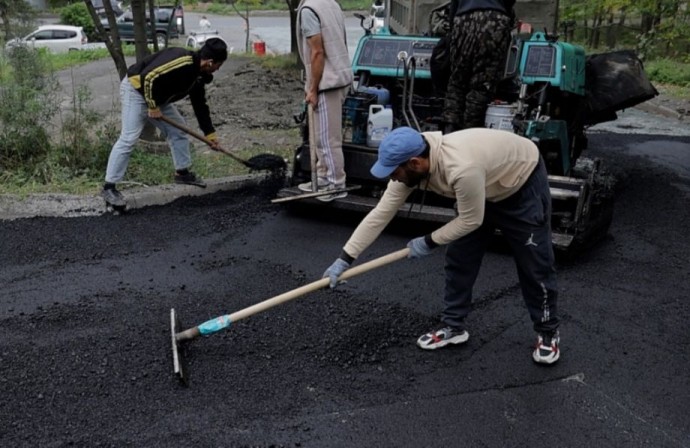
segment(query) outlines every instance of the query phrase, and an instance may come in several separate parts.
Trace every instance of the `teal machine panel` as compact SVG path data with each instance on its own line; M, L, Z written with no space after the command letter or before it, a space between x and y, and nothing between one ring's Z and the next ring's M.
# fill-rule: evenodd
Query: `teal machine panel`
M547 40L545 33L538 32L533 34L530 40L525 42L521 53L520 70L522 82L526 84L547 83L564 91L583 96L585 95L585 53L583 48L572 44Z
M433 49L440 38L416 36L377 35L372 34L361 38L354 56L352 65L353 73L369 72L371 76L394 77L403 77L404 66L398 56L404 51L408 58L413 56L415 60L415 79L431 79L429 63Z

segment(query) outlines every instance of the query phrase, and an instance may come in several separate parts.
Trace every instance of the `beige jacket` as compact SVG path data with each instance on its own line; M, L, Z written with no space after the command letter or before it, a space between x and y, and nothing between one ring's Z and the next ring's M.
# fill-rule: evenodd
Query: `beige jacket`
M526 181L539 161L539 149L530 140L507 131L475 128L444 135L439 132L428 132L422 134L430 146L430 171L428 181L422 183L418 188L425 189L457 201L458 216L432 233L432 240L439 245L447 244L477 229L484 221L485 201L497 202L510 196L519 190ZM414 189L402 183L391 180L376 207L364 218L344 247L346 253L356 258L375 240L392 219Z

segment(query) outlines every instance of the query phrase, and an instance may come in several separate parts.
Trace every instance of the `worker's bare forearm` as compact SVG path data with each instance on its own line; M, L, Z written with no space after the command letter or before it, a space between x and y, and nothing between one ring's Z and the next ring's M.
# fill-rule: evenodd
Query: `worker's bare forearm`
M325 51L321 34L316 34L316 35L309 37L307 41L310 49L310 83L307 87L306 97L306 101L316 106L319 87L323 75L325 64Z
M316 52L312 53L311 64L311 82L309 88L309 90L315 94L319 93L318 92L318 88L322 78L325 64L325 60L323 52Z

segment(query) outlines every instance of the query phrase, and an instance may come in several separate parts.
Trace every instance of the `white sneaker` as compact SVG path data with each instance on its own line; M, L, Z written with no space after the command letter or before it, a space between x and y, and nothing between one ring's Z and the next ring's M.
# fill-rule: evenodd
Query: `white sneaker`
M537 343L533 353L533 360L538 363L550 365L558 361L560 357L560 352L559 348L560 338L559 333L557 330L554 334L550 335L540 333L538 336Z
M298 189L301 191L306 192L313 192L312 186L312 182L310 181L311 182L306 182L298 185ZM325 184L319 183L318 184L317 182L318 188L317 192L318 191L328 187L330 185L326 183Z
M336 193L328 195L318 196L315 198L323 202L330 202L334 200L343 198L347 197L348 193L347 191L343 191L343 192Z
M438 349L450 344L455 345L465 343L469 338L469 333L463 329L458 329L448 326L444 326L444 327L434 330L419 337L416 344L421 348L427 350L433 350Z
M334 200L343 198L347 197L348 193L347 191L342 191L327 195L318 196L315 198L323 202L330 202ZM326 187L320 187L319 192L330 190L340 190L346 188L346 184L339 186L335 186L331 184Z

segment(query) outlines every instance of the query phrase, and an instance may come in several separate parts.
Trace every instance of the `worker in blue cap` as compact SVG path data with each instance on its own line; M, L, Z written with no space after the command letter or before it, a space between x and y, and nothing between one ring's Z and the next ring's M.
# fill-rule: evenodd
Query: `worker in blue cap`
M532 355L534 361L541 364L553 364L560 358L557 307L557 291L550 223L551 200L546 169L537 147L532 141L510 132L483 128L473 128L444 135L440 132L419 132L405 126L394 130L381 142L377 160L371 169L371 174L378 178L391 177L386 189L377 205L361 222L345 245L341 254L323 274L330 278L330 288L336 287L340 276L379 235L415 189L428 190L457 201L457 217L431 233L411 240L408 244L410 258L419 258L430 254L440 246L446 246L446 281L443 313L439 326L419 337L417 344L420 348L430 350L466 342L469 337L465 322L472 306L472 290L487 246L496 229L500 230L513 251L523 296L537 335L537 343Z

